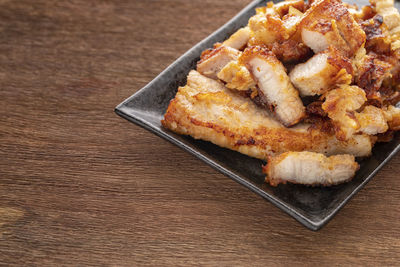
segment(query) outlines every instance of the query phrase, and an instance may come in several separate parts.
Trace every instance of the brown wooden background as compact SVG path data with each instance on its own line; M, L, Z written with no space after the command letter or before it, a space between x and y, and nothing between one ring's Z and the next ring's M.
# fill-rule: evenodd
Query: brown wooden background
M0 0L0 263L7 265L71 265L142 266L235 265L248 266L300 264L323 265L335 264L392 265L400 262L400 155L396 156L322 231L313 233L272 205L177 147L118 117L112 112L115 106L147 83L185 51L219 27L247 4L251 0L223 0L94 1Z

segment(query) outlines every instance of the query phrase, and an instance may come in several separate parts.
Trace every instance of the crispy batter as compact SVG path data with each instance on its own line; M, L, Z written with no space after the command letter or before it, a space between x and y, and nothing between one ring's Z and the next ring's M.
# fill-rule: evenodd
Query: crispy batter
M348 181L352 179L359 168L359 166L352 155L336 155L328 157L324 156L323 154L310 152L287 152L274 157L269 157L267 165L263 167L263 171L266 175L266 182L273 186L276 186L281 183L285 184L287 182L299 184L314 185L320 185L327 186L334 185Z
M336 139L334 135L324 132L315 125L307 124L299 124L292 128L286 128L278 122L265 110L259 108L248 98L244 98L228 89L219 82L208 78L195 71L190 71L186 87L181 87L169 106L162 122L163 126L180 134L190 135L195 138L210 141L220 146L235 150L247 155L261 159L266 160L268 155L290 151L313 151L323 153L327 155L347 153L359 156L369 156L374 140L365 135L355 135L348 140L343 142Z

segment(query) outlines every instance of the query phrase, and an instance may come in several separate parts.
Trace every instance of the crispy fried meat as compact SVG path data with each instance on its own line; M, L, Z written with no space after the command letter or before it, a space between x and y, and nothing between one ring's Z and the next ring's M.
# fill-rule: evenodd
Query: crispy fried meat
M306 62L298 65L290 72L289 76L292 83L299 91L302 96L307 96L320 95L326 92L333 86L337 84L350 84L352 80L353 68L349 59L341 55L337 49L331 46L328 50L315 55Z
M300 124L290 128L285 127L277 121L265 110L258 107L248 98L243 97L228 89L220 82L210 79L195 71L190 71L188 78L187 85L179 89L175 97L171 102L162 121L163 126L180 134L190 135L195 138L210 141L220 146L235 150L250 156L265 160L269 156L288 151L312 151L322 153L327 155L347 153L357 156L366 156L370 154L374 140L366 135L355 135L346 141L339 141L334 135L320 129L317 124Z
M323 51L331 45L335 47L346 56L351 57L364 44L366 37L364 32L347 9L340 0L322 0L318 1L315 1L305 13L303 18L298 27L303 41L307 45L316 53Z
M285 184L287 182L299 184L329 186L345 182L351 180L354 176L359 167L355 160L354 156L350 155L336 155L328 157L324 156L323 154L310 152L287 152L274 157L269 157L267 165L263 167L263 171L266 175L266 182L273 186L276 186L281 183Z
M213 49L204 51L201 56L200 60L197 64L197 70L204 75L213 79L217 79L217 75L225 65L229 63L230 61L235 60L239 57L240 53L237 49L222 45L217 46Z
M360 88L356 86L343 85L338 88L330 91L324 95L325 101L322 105L322 109L327 113L329 118L332 119L334 126L335 124L336 137L340 140L347 140L360 129L360 124L357 119L355 115L355 111L361 107L367 100L364 91Z
M297 91L291 83L282 64L271 51L261 47L252 47L245 50L239 59L240 63L244 64L248 69L257 83L259 89L265 96L269 104L270 109L285 126L291 126L299 122L305 115L305 109Z

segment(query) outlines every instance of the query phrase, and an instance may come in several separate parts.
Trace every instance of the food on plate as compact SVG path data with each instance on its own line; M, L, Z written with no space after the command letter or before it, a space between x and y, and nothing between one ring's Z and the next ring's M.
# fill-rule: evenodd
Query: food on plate
M345 6L340 0L321 0L319 1L313 1L311 5L305 13L298 26L298 31L300 31L302 41L316 53L323 51L332 45L345 55L350 57L355 54L358 49L365 43L366 36L360 25L356 22L354 18Z
M351 61L347 58L341 55L337 49L331 46L327 50L317 53L304 63L297 64L289 74L291 82L299 91L302 96L309 96L320 95L324 93L336 84L350 84L352 80L353 69Z
M282 124L286 126L292 126L301 120L305 115L305 108L299 96L299 92L294 88L289 78L283 65L272 52L262 47L257 46L255 47L247 48L239 58L239 62L246 66L256 81L259 89L258 92L260 96L264 97L271 111Z
M189 72L186 85L178 88L175 98L171 101L162 121L163 126L177 133L208 141L220 146L266 161L263 171L266 175L266 182L273 186L286 182L317 186L330 186L351 180L359 168L356 158L368 157L375 143L390 141L394 132L400 130L400 109L395 106L400 100L400 16L392 0L371 0L371 4L360 9L356 6L343 3L339 0L315 0L307 3L302 0L288 0L276 4L269 2L266 6L257 8L254 16L250 18L247 26L239 29L226 40L203 52L195 70Z
M251 32L249 28L248 27L244 27L235 32L234 34L230 36L230 38L223 42L223 45L239 50L243 48L247 45L247 43L250 38Z
M258 107L250 98L241 95L225 87L222 82L208 78L193 69L188 76L186 85L179 88L175 97L171 102L167 110L162 123L165 127L178 133L190 135L197 139L207 140L222 147L228 148L259 159L266 160L270 156L289 151L313 151L327 155L342 154L352 154L360 157L370 155L375 138L364 134L354 135L349 140L343 141L338 140L331 128L322 121L316 121L312 123L303 122L289 128L284 126L278 121L273 116L269 111Z
M203 52L201 56L201 60L197 64L197 70L204 75L211 78L217 79L217 75L221 70L227 64L233 60L237 59L241 52L231 47L217 44L215 48L211 50L207 50Z
M268 158L268 164L262 168L267 177L266 180L272 185L277 185L281 183L291 182L292 183L312 185L333 185L347 181L351 179L359 168L359 166L353 155L344 154L327 157L320 153L308 152L286 152L277 156Z

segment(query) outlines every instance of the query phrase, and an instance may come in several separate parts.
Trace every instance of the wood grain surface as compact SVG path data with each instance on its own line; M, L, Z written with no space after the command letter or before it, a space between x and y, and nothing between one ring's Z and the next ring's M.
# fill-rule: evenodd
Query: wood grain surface
M113 110L116 105L147 83L184 52L216 29L242 9L250 0L172 0L114 1L86 0L52 1L0 0L0 264L7 266L76 266L89 265L112 266L207 266L358 265L371 266L400 264L400 155L398 155L319 232L311 232L274 206L182 150L115 115Z

